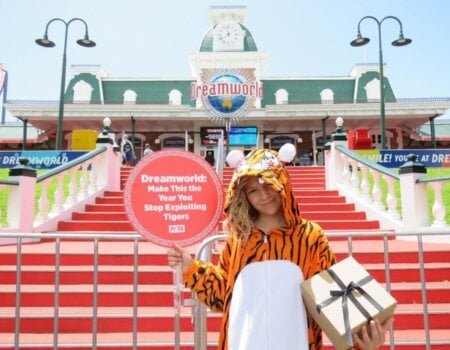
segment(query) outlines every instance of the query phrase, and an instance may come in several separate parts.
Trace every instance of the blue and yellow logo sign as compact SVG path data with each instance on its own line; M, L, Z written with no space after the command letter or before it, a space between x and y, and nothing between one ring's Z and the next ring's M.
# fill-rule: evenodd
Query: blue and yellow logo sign
M191 100L201 99L203 106L208 113L215 118L222 119L238 119L242 117L247 113L249 108L253 106L257 98L262 98L263 92L262 83L251 79L251 75L247 74L242 74L225 71L214 74L207 74L208 78L206 82L201 84L195 83L191 83Z

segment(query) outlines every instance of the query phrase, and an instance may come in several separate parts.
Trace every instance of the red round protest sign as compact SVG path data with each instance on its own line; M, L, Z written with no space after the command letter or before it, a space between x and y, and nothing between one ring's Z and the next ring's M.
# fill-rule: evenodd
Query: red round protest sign
M179 150L163 150L144 157L132 171L126 184L124 194L125 208L129 219L134 228L146 239L156 244L167 247L171 246L176 243L182 246L188 246L199 242L213 231L216 227L222 214L223 204L223 186L213 167L202 158L190 152Z

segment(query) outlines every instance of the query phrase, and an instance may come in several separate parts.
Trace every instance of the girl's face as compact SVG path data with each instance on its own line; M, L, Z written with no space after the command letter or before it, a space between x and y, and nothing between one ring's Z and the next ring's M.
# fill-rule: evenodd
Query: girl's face
M259 183L257 176L248 176L244 189L247 199L250 204L254 209L258 211L260 217L267 216L277 216L281 213L282 205L281 195L272 188L269 184L263 183Z

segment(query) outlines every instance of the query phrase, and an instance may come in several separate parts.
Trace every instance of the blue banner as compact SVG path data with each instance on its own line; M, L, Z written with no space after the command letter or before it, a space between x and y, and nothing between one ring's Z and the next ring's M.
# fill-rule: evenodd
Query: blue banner
M0 151L0 168L12 168L19 164L19 158L25 158L29 159L28 166L37 169L52 169L56 167L67 163L87 153L86 151Z
M450 167L450 149L410 149L406 150L402 149L403 150L360 150L354 151L358 154L385 167L392 168L397 168L407 162L408 155L413 154L417 156L416 162L422 163L425 167Z

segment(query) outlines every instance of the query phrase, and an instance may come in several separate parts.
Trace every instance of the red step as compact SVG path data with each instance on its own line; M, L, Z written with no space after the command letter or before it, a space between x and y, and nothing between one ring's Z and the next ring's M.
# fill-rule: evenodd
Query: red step
M374 220L338 220L340 221L334 220L317 220L316 222L325 230L365 230L380 229L379 221Z
M74 220L75 221L59 222L57 227L58 231L80 231L103 232L136 232L129 221L107 221L107 222ZM370 220L315 220L324 230L364 230L379 229L380 227L378 221Z
M300 189L295 189L293 192L295 196L300 198L304 196L318 196L322 197L335 196L339 196L339 194L337 190L318 190Z
M174 346L174 332L138 332L136 336L137 338L137 345L139 349L164 350L173 350ZM425 349L424 342L425 335L422 329L395 330L395 348L403 350L421 350ZM98 333L96 339L97 349L101 350L114 349L132 349L133 339L131 333L116 333ZM70 334L60 334L58 337L60 348L81 349L92 349L92 335L88 333L72 333ZM37 340L41 345L38 349L52 349L53 333L45 333L41 334L29 333L21 333L21 340L23 344L36 344ZM448 337L448 330L431 330L431 349L448 350L448 343L445 342ZM182 330L179 337L182 350L194 350L194 336L193 332ZM208 341L207 348L209 350L217 349L218 332L213 332L209 331L207 337ZM10 334L5 334L3 341L13 345L14 337ZM324 336L324 350L330 350L334 349L329 342ZM387 336L387 343L379 349L383 350L389 350L389 336ZM35 345L28 348L36 348ZM12 346L6 349L12 349Z
M301 211L302 217L303 217L309 220L314 221L326 220L330 218L337 220L366 220L366 212L348 211L339 212L327 211L323 212L315 211L305 212L307 211Z
M102 284L132 284L134 278L132 265L109 265L101 264L98 268L98 282ZM60 267L59 278L60 283L65 284L86 284L93 283L93 276L94 270L92 266L87 264L73 265L66 264ZM24 265L21 269L20 279L22 284L53 284L55 281L55 273L54 266L50 265ZM138 279L142 284L171 284L173 280L173 272L168 266L152 265L139 266ZM389 270L390 282L415 282L420 281L419 267L417 263L405 264L392 263ZM427 276L427 281L432 282L444 282L450 280L450 263L425 263L425 269ZM5 284L16 284L16 265L2 265L0 268L0 285ZM363 264L370 274L379 282L384 282L386 278L385 264L377 263L379 264Z
M173 308L167 307L139 307L138 332L174 332ZM93 312L91 307L60 307L59 314L58 329L59 333L86 333L92 331L92 322ZM129 307L113 308L101 306L98 310L98 331L102 333L109 332L122 332L132 330L133 309ZM40 308L24 307L20 309L21 319L20 326L23 333L45 333L52 328L54 320L54 307L44 307ZM419 324L423 316L423 304L404 304L397 308L395 318L395 330L408 330L412 324ZM430 313L429 324L432 329L446 329L450 323L450 304L435 305L431 304L428 307ZM2 332L14 332L15 308L6 307L1 309L4 320L0 328ZM193 325L191 321L191 313L189 308L181 308L181 328L185 331L193 331ZM221 318L221 314L208 312L208 326L211 331L219 331ZM441 314L443 308L447 313Z
M112 284L99 284L98 301L98 306L109 307L119 306L121 307L132 305L133 297L132 285ZM139 306L170 306L173 301L173 286L165 284L157 285L151 285L139 284ZM60 290L59 305L67 307L83 306L87 307L93 305L92 285L88 284L76 285L72 284L68 285L60 285ZM21 290L21 306L26 307L36 307L45 306L50 307L54 305L54 285L31 285L23 284ZM392 285L391 293L396 300L401 304L413 304L422 302L422 293L420 283L416 282L394 282ZM427 282L427 299L429 303L450 303L450 282ZM0 285L2 289L2 297L0 301L0 307L13 307L15 304L15 286L9 285ZM190 293L186 291L185 295L185 299L189 298Z
M319 204L324 203L330 204L341 203L346 203L346 201L345 197L335 196L297 196L297 200L299 203L303 203L307 204L312 203L317 203Z
M98 269L98 283L103 284L132 284L134 279L133 266L107 265L100 265ZM92 266L84 265L66 265L60 267L59 278L60 283L65 284L92 284L94 279L94 270ZM26 284L55 284L55 270L53 265L30 265L28 266L23 266L20 275L21 283ZM141 284L171 284L173 281L173 271L167 266L147 265L149 266L139 266L138 279ZM16 284L16 265L0 266L1 275L0 278L0 285L5 284Z
M93 221L124 221L128 220L128 218L125 212L84 212L82 213L76 212L72 214L72 220Z
M102 232L136 232L128 220L123 221L109 221L105 222L93 221L70 221L64 222L62 221L58 222L57 231L79 231Z
M345 211L354 211L356 206L352 203L304 203L300 201L299 206L301 212L309 212L313 211L317 212L332 211L340 211L338 212Z
M128 220L127 214L124 212L111 212L91 211L80 213L76 212L72 214L72 220L76 220L93 221L97 220L100 221L121 221ZM312 211L308 212L302 211L302 216L310 220L326 220L335 215L335 212L329 211L324 212L316 211ZM361 211L348 211L340 214L339 218L343 220L364 220L366 217L366 213Z
M167 307L139 307L138 332L174 332L173 308ZM93 320L93 315L92 308L86 307L61 307L59 310L59 316L58 329L59 333L87 333L92 330ZM132 328L132 322L133 310L129 307L118 308L100 307L98 313L97 330L102 333L111 332L129 332ZM52 328L54 320L54 310L50 307L37 308L25 307L21 309L21 321L20 323L21 331L25 333L45 333ZM1 327L2 332L14 332L14 308L2 308L1 310L5 320ZM182 311L180 324L183 330L192 332L194 329L191 318L191 310L184 308ZM210 313L209 318L209 324L215 331L219 330L221 318L220 314L216 313Z
M354 211L356 206L352 203L330 203L332 204L324 203L304 203L300 200L299 207L301 211L320 211L318 212L330 211L334 212L339 211ZM86 205L86 212L125 212L125 206L122 204L94 204L90 205Z
M99 265L133 266L133 259L134 245L132 241L122 242L103 241L99 246ZM61 265L93 265L94 246L93 242L79 241L66 241L61 249L60 260ZM28 266L55 265L55 244L53 239L42 243L29 244L22 246L22 266ZM352 254L361 264L384 264L383 240L378 239L365 241L353 240ZM417 243L397 240L388 240L389 252L388 257L391 264L417 264L419 260L417 249ZM138 246L140 266L153 265L167 266L166 249L158 247L149 242L141 241ZM429 263L447 264L450 260L450 249L448 245L436 244L424 244L424 262ZM0 265L16 265L16 245L0 246ZM331 240L331 245L339 261L343 259L348 255L348 242ZM222 250L221 245L217 244L217 250ZM217 253L212 257L217 260ZM194 254L195 246L191 248Z
M123 197L99 197L95 199L95 204L123 204L124 202L124 201Z
M90 204L85 207L86 212L125 212L125 208L123 204Z

